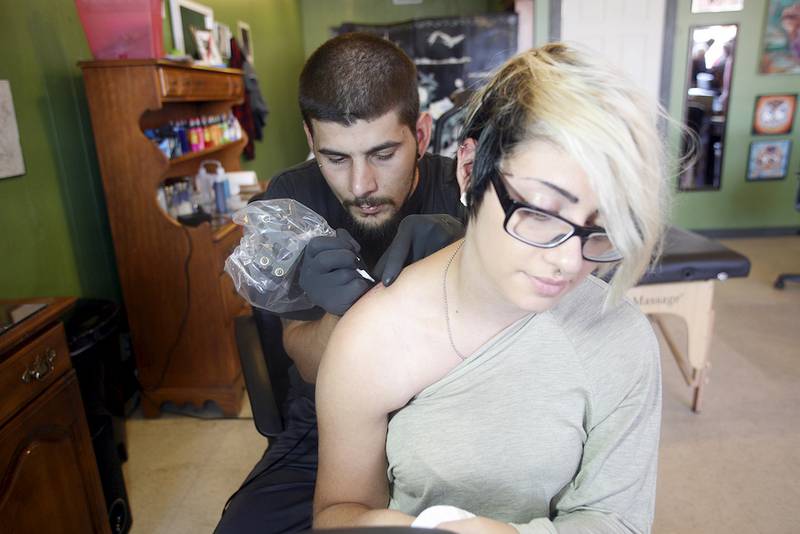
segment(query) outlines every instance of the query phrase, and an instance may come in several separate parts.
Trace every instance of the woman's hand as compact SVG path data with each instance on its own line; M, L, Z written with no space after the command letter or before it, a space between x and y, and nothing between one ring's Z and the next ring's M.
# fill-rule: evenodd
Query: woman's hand
M364 513L359 519L358 524L361 526L410 526L416 517L408 515L396 510L384 509L375 509Z
M515 528L508 524L484 517L478 517L441 523L435 528L450 531L460 534L519 534Z

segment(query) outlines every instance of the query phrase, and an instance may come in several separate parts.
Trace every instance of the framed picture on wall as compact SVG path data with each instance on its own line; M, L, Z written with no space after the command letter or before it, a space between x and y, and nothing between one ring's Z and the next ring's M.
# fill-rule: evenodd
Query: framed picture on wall
M0 179L23 175L26 173L13 99L9 80L0 80Z
M760 72L766 74L800 74L800 0L769 0L765 20L765 27L763 31L760 67Z
M797 103L797 94L782 94L778 95L763 95L757 96L754 113L752 132L755 135L784 135L791 132Z
M720 12L741 11L743 8L744 0L692 0L691 5L691 13L707 13Z
M237 25L239 33L239 43L249 63L253 66L253 60L254 56L253 51L252 33L249 24L242 21L237 21Z
M791 148L791 140L770 140L768 141L753 141L750 146L747 177L748 181L779 180L786 177Z
M209 7L190 0L170 0L170 14L174 48L180 52L193 57L200 57L192 29L213 31L213 10Z

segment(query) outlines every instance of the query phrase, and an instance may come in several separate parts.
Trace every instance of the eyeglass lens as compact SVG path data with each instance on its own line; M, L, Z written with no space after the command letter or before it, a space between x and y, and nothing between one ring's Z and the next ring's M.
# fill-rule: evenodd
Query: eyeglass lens
M518 238L531 244L544 247L553 247L566 240L564 236L572 236L574 229L570 224L544 212L527 208L521 207L516 209L508 220L506 226L507 231ZM619 254L606 234L602 233L597 233L589 235L583 242L582 254L586 259L602 261L616 260Z

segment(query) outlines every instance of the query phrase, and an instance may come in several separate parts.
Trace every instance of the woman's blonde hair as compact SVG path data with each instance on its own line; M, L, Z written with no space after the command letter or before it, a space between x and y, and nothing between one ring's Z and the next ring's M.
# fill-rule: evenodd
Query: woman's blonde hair
M582 166L597 197L609 236L623 256L612 279L608 303L618 302L629 288L636 284L652 260L658 255L666 217L669 194L666 184L665 144L658 130L659 117L671 122L657 104L614 69L564 43L553 43L519 54L501 66L488 83L472 97L461 139L471 138L477 140L477 149L467 194L470 215L475 216L492 174L499 172L503 159L511 154L520 143L535 140L545 140L558 146Z

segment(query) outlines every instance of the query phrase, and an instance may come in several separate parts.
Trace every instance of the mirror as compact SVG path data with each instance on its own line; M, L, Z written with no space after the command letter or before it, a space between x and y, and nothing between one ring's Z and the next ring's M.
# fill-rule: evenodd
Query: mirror
M688 80L683 108L683 123L697 135L693 159L689 159L679 176L679 190L684 191L720 189L729 98L738 29L738 25L710 25L690 28L690 37L687 76ZM692 145L684 138L682 151L683 156L691 155Z

